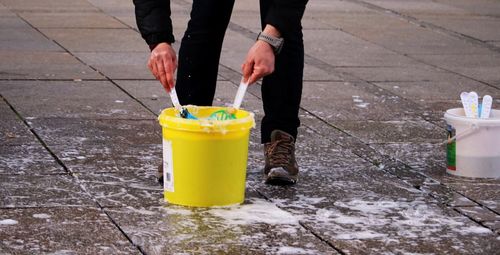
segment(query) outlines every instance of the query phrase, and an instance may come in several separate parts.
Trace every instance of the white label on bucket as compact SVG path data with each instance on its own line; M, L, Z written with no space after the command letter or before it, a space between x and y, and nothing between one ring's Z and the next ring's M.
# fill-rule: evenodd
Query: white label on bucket
M164 190L170 192L174 192L174 186L173 165L172 143L172 142L168 140L163 139L163 172Z

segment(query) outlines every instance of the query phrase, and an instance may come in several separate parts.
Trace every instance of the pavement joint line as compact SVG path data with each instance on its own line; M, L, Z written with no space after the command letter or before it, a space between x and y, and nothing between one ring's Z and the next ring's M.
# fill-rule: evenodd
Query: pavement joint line
M447 205L447 207L451 208L454 211L466 217L470 220L483 227L488 229L492 231L492 234L496 234L496 235L500 236L500 232L496 232L494 228L492 227L490 227L483 223L487 222L486 220L480 221L482 220L478 220L467 214L458 209L458 208L467 207L477 207L472 205L468 206L451 206ZM476 202L476 201L472 199L470 200L478 204L480 208L484 208L488 210L493 212L494 214L499 215L498 213L487 207L481 204ZM455 192L461 195L462 195L460 192L454 191Z
M465 197L466 197L473 202L479 205L480 207L492 212L495 214L500 216L500 213L484 205L472 198L470 198L466 196L461 192L453 190L455 191L453 192L455 192ZM499 234L500 236L500 233Z
M118 230L128 241L131 245L135 247L141 254L146 255L146 254L140 245L134 243L131 237L129 237L125 231L122 228L111 216L106 210L106 207L105 207L98 201L96 197L94 197L90 191L88 191L83 182L79 180L78 175L73 175L73 177L79 185L82 190L89 195L89 196L96 204L97 205L99 210L106 215L108 219Z
M49 30L128 30L133 29L130 27L115 27L117 28L109 27L45 27L41 26L37 28ZM113 17L115 16L110 16Z
M19 8L21 9L15 9L8 7L5 8L14 13L55 13L53 12L62 13L96 13L99 11L93 10L78 10L64 9L55 11L53 10L34 9L34 10L25 9Z
M156 119L154 118L136 118L132 119L122 118L89 118L71 117L67 117L56 116L52 117L37 117L34 119L43 120L77 120L88 121L86 120L93 121L130 121L130 122L134 121L138 122L145 121L156 121Z
M299 221L299 225L300 225L305 229L307 230L313 235L321 241L332 248L340 254L343 255L347 254L339 248L338 248L331 242L322 237L322 236L314 231L314 229L308 226L303 222Z
M107 80L103 78L104 79L50 79L28 78L19 78L21 79L13 78L14 79L8 78L0 78L0 81L56 81L54 82L61 81L77 82L88 81L107 81Z
M89 3L97 9L98 9L98 12L100 12L110 17L121 24L130 29L138 33L140 33L139 30L134 27L133 27L126 23L121 20L115 16L113 15L111 15L101 8L97 6L90 2Z
M14 107L7 99L0 94L0 99L2 99L16 115L19 118L35 137L36 139L45 149L54 159L64 170L68 175L73 176L73 174L60 159L56 155L36 132L31 126L28 122Z
M345 253L341 250L342 249L337 248L334 244L327 240L322 237L311 228L307 226L303 221L302 223L299 219L299 225L318 239L339 253L343 255L347 254ZM273 204L281 210L282 210L289 212L285 209L284 209L273 203L272 199L271 199L265 194L261 191L257 189L252 187L253 190L267 201Z
M382 7L375 4L370 3L360 0L343 0L345 1L357 4L372 10L388 15L394 16L405 20L411 24L413 24L423 28L426 28L434 32L435 32L465 41L474 45L477 45L495 52L500 53L500 47L495 46L477 38L460 33L431 23L420 20L419 19L409 15L401 13L397 11Z
M466 75L440 66L426 62L423 60L417 59L410 56L408 56L408 58L432 67L449 72L457 75L471 80L482 84L495 89L500 89L500 88L495 86L495 85L489 83Z
M51 205L47 206L43 205L39 206L32 206L12 207L6 207L4 206L0 207L0 210L15 210L19 209L23 210L28 209L35 209L39 208L48 209L55 209L74 208L82 208L95 209L99 209L97 208L92 206L82 205L56 205L58 206Z

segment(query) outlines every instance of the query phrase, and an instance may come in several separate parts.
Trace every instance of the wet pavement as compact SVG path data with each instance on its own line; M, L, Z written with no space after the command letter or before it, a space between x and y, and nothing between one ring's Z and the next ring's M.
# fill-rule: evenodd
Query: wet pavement
M445 123L442 118L445 109L460 107L459 92L475 90L480 95L491 94L497 109L500 102L500 2L488 0L410 0L310 0L303 22L306 52L300 129L297 144L297 155L301 169L299 184L292 187L266 186L262 181L263 156L258 128L251 132L245 204L228 208L195 209L166 204L163 200L162 188L155 180L156 169L161 160L161 130L156 120L158 113L170 104L168 97L146 68L148 50L136 29L132 1L99 0L0 0L0 254L419 254L500 254L500 180L463 178L446 174ZM258 1L238 0L226 36L220 66L215 105L231 104L241 76L240 65L259 30ZM180 40L189 16L190 0L171 0L175 37ZM249 88L242 107L255 113L258 126L263 115L260 84Z

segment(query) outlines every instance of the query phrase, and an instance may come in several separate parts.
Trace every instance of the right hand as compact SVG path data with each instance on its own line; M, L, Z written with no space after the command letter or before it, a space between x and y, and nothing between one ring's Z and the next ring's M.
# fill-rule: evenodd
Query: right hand
M177 59L175 51L170 44L164 42L158 44L152 51L150 57L148 61L148 67L157 80L159 80L167 92L169 93L174 86L174 73L177 67Z

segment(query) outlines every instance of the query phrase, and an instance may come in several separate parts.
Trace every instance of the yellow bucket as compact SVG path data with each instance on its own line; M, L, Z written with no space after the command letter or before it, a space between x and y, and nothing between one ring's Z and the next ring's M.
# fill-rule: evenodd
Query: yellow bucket
M235 114L237 119L231 120L206 120L214 112L226 108L218 107L207 107L187 106L187 110L201 120L185 119L178 117L178 112L173 108L164 109L158 118L162 127L163 147L164 197L167 202L180 205L198 207L222 206L241 203L244 201L248 148L250 130L255 124L253 114L239 109Z

